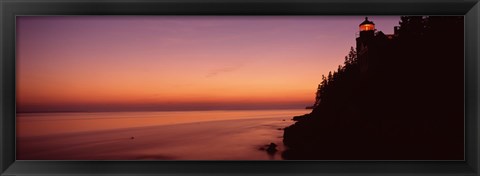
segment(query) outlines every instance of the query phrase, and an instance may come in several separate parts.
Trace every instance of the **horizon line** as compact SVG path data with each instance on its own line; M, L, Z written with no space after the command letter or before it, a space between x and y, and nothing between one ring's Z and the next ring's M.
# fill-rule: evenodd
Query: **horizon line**
M222 108L216 109L182 109L184 110L167 109L147 110L149 109L143 110L71 110L57 111L53 110L37 111L16 111L16 114L20 114L25 113L23 114L34 113L87 113L108 112L169 112L190 111L232 111L236 110L238 111L245 110L243 111L262 110L298 110L302 109L309 110L304 107L305 108L226 108L220 109Z

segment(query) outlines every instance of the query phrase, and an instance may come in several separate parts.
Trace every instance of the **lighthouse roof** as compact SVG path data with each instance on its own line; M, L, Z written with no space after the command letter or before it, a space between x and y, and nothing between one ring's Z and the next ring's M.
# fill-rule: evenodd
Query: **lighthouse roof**
M367 24L370 24L374 25L374 23L373 22L368 20L368 17L365 17L365 21L362 22L359 26Z

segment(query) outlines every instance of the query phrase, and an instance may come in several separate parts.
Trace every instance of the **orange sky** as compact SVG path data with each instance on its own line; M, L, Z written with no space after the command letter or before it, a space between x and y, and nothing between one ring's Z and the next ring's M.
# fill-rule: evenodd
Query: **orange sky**
M19 112L44 111L164 110L211 109L303 108L313 103L317 84L321 81L321 75L335 69L341 64L350 47L354 45L354 35L363 17L188 17L17 17L17 107ZM385 29L393 28L398 22L398 17L373 17L369 19L387 23ZM331 28L335 25L339 30Z

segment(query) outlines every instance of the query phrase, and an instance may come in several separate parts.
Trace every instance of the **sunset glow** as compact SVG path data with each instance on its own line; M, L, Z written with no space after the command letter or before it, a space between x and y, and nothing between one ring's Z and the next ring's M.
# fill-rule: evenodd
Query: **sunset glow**
M243 109L270 109L303 108L313 103L317 85L321 82L321 75L334 70L342 63L350 47L354 45L354 36L363 17L215 17L175 17L171 16L93 17L84 16L80 17L17 17L17 112L55 111L102 111L145 110L178 110ZM398 25L398 17L373 17L378 29L387 34L392 33L394 25Z

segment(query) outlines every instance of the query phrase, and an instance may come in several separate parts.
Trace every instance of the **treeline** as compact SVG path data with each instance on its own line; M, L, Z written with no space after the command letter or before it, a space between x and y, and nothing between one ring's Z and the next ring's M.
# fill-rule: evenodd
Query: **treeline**
M355 65L358 63L356 55L356 52L352 46L349 53L346 57L345 55L345 60L344 65L339 65L337 70L333 72L330 71L327 76L322 75L322 80L317 89L316 95L315 102L313 107L317 107L320 103L321 100L327 100L329 95L334 95L336 91L344 91L338 89L345 86L341 84L348 82L346 78L352 78L355 76L354 73L358 72L359 67ZM333 92L328 94L325 92ZM352 79L347 79L350 80Z
M373 41L368 47L368 53L363 55L357 53L353 47L345 58L345 62L334 71L322 76L322 81L318 87L314 108L310 114L305 115L297 122L284 130L284 142L288 149L283 155L285 159L463 159L463 47L463 17L451 16L447 17L437 16L426 17L418 16L402 16L399 23L398 35L393 39L389 39L381 32L377 32Z

